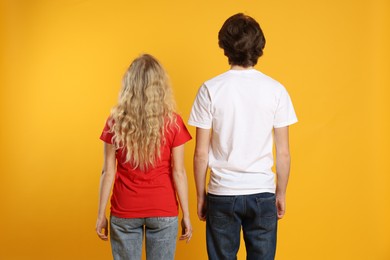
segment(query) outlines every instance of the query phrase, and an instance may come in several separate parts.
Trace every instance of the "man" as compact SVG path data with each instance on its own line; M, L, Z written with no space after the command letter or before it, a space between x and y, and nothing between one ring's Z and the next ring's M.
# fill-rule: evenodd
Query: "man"
M285 88L279 83L254 68L265 47L265 38L259 24L249 16L239 13L227 19L218 33L219 46L223 49L231 67L228 71L205 82L200 88L194 102L188 123L196 128L196 145L194 159L194 170L197 193L198 218L206 223L206 232L207 248L209 259L235 259L239 248L241 227L242 228L247 252L247 259L274 259L276 248L277 220L285 215L285 199L290 167L289 141L288 126L297 121L292 102ZM275 186L275 174L271 171L274 163L272 150L275 143L276 152L276 170L277 180ZM206 177L208 168L210 168L210 178L206 192Z

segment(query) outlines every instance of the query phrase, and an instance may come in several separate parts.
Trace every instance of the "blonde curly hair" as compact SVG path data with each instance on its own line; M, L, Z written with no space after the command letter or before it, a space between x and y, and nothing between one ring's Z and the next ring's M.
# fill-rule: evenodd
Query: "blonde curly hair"
M130 162L133 167L145 171L154 166L161 156L160 148L164 143L165 139L164 134L164 129L171 126L175 121L174 113L175 111L175 105L170 84L167 73L158 60L151 55L147 54L143 54L134 60L128 69L124 76L118 103L111 111L110 130L113 134L112 140L114 145L118 149L124 148L126 152L126 162Z

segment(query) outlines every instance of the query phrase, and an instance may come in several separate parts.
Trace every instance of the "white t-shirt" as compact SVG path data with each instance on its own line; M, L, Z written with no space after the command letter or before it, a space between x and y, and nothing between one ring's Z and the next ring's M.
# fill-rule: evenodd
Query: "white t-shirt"
M210 180L208 186L208 193L219 195L241 195L265 192L275 192L275 175L272 171L273 161L273 128L285 127L298 121L289 95L284 87L278 82L254 69L247 70L230 70L205 82L200 88L193 105L188 124L197 127L205 129L212 129L212 133L209 154L209 167L211 171Z

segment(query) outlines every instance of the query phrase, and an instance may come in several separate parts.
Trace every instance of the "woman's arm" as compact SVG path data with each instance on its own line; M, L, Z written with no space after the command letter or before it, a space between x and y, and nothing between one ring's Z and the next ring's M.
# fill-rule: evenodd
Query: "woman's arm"
M278 212L278 217L280 220L284 216L286 208L286 201L285 203L286 191L289 177L290 169L290 162L289 141L289 137L288 126L284 127L274 129L274 134L276 153L276 172L277 176L276 195L276 204Z
M179 202L182 210L183 216L181 223L182 227L182 234L179 239L182 240L187 240L188 243L192 236L192 226L191 226L189 209L188 200L188 188L187 177L184 165L184 145L185 144L172 148L172 164L173 178L177 195L178 195Z
M106 216L106 209L112 186L115 177L116 169L116 165L115 148L112 144L104 143L104 163L100 183L99 201L97 222L96 223L96 231L98 236L103 240L108 240L108 222Z

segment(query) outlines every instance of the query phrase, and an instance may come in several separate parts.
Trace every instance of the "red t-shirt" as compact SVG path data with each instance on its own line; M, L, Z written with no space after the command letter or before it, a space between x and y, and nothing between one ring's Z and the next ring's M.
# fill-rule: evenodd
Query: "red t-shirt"
M157 161L155 167L145 172L138 169L133 169L130 163L125 163L125 159L126 155L124 149L119 149L116 154L117 166L116 175L111 200L111 214L116 217L125 218L162 217L174 216L178 216L178 205L173 180L171 164L171 148L182 145L192 138L183 122L182 118L179 115L175 114L178 127L172 126L169 130L165 129L165 134L166 142L164 146L161 146L161 160ZM104 142L112 144L112 139L113 133L109 133L109 127L107 121L100 138Z

